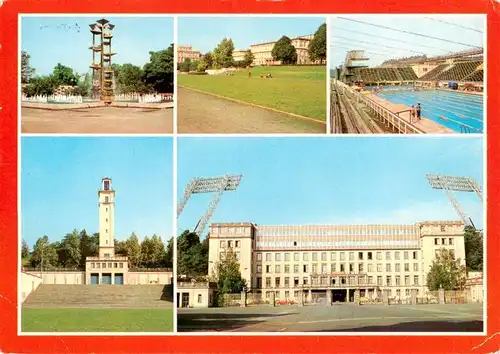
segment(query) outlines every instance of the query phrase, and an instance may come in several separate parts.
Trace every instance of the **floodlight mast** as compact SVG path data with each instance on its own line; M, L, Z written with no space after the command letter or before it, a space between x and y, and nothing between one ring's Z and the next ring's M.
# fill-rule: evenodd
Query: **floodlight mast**
M226 176L207 178L196 178L189 182L184 192L183 199L179 202L177 210L177 216L179 217L192 194L207 193L214 193L214 196L206 212L198 222L194 230L196 234L201 237L206 226L213 214L219 202L222 195L225 191L231 191L236 190L240 183L242 175L224 175Z
M479 199L483 202L482 192L479 186L474 179L466 177L427 174L426 177L428 179L430 186L434 189L443 189L457 212L465 224L475 228L471 218L464 213L459 203L454 196L452 192L454 191L465 192L475 192Z

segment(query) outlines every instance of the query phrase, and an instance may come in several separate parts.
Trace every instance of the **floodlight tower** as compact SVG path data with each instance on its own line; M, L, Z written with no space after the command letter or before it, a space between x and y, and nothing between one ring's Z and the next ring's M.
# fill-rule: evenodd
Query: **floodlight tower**
M95 100L98 96L101 101L110 102L114 101L114 91L113 87L114 77L114 72L112 68L111 57L117 53L112 52L111 45L111 41L113 37L113 30L115 26L105 19L101 19L90 25L90 30L92 34L92 46L88 48L91 49L93 57L92 64L90 67L92 70L92 95Z
M184 192L183 199L178 203L177 216L179 217L192 194L205 193L213 193L214 195L206 212L198 222L194 231L200 238L206 226L217 206L224 191L231 191L236 190L240 183L242 175L224 175L226 176L207 178L196 178L189 182Z
M459 203L454 196L452 192L454 191L463 192L474 192L483 203L483 198L481 189L474 179L467 177L463 177L440 175L427 174L426 177L428 180L431 187L435 189L440 189L444 190L448 198L463 221L467 225L475 228L471 218L464 213Z

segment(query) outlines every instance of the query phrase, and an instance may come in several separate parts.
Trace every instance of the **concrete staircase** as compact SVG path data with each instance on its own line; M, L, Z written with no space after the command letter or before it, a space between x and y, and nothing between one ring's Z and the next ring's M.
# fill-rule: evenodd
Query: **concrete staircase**
M160 307L167 308L172 307L173 293L173 285L55 285L41 284L38 289L30 294L24 302L23 307L40 308L69 308L74 307L97 308L143 308Z

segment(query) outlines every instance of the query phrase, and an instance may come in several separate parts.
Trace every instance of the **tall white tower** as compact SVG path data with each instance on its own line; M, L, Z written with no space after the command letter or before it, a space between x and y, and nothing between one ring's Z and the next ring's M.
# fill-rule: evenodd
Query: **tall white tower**
M115 196L115 192L112 188L111 183L111 179L106 177L102 179L101 188L98 193L99 205L99 258L107 258L114 257L115 250L114 249L114 216Z

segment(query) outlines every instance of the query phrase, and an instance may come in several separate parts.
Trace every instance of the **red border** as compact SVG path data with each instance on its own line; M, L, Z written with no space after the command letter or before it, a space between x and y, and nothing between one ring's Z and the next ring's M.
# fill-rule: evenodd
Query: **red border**
M500 91L497 86L500 73L498 37L500 33L500 4L494 0L422 0L416 1L380 0L376 3L365 0L334 1L324 0L284 0L277 2L258 0L113 0L107 1L91 0L70 2L66 0L5 0L0 10L0 107L0 172L0 269L2 273L0 284L0 352L88 352L92 351L113 352L331 352L494 352L500 348L500 336L495 335L500 329L500 286L494 279L494 270L500 261L499 246L500 223L495 222L499 209L500 182L497 173L500 157L496 141L500 140L500 126L497 120ZM488 313L487 336L422 337L412 336L371 337L333 336L277 337L265 336L257 338L248 336L235 337L217 336L194 337L186 336L152 337L114 337L110 336L88 337L51 337L17 336L17 178L17 69L18 13L97 13L91 9L100 9L100 13L486 13L488 17L488 156L487 160L488 166L488 236Z

